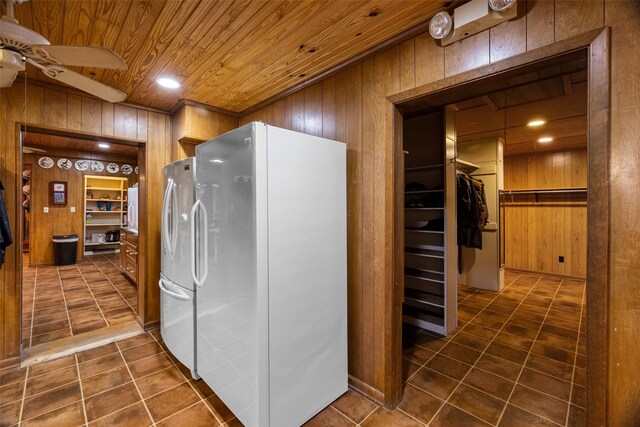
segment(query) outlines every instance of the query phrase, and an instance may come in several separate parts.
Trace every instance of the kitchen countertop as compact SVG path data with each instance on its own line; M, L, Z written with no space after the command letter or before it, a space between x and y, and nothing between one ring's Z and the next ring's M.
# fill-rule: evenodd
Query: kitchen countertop
M137 228L125 227L121 227L120 229L125 232L129 233L133 235L138 236L138 230Z

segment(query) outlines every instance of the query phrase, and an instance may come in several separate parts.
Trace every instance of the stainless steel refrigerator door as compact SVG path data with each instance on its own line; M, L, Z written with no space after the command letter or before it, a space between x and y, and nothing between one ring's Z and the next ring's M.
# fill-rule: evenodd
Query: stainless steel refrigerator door
M266 247L265 239L258 243L256 204L256 181L267 181L256 177L259 172L266 178L264 171L255 171L266 164L265 126L249 124L196 147L197 177L197 192L204 214L197 217L207 222L201 228L206 229L208 252L208 273L202 285L197 291L197 347L198 373L246 427L268 426L268 399L266 353L259 354L260 347L267 348L266 287L259 289L257 282L257 268L258 246ZM263 151L261 160L255 148L261 145ZM266 259L266 250L261 250L261 256ZM262 144L255 142L261 136ZM258 328L265 329L258 334Z
M194 239L191 222L191 214L195 199L195 158L189 158L181 161L174 162L164 167L165 189L163 203L161 234L161 271L168 280L190 290L194 289L194 285L191 272L192 268L192 258Z
M161 333L164 341L171 352L175 357L192 371L192 377L197 378L195 373L194 330L194 301L195 293L172 282L162 275L159 282L161 298Z

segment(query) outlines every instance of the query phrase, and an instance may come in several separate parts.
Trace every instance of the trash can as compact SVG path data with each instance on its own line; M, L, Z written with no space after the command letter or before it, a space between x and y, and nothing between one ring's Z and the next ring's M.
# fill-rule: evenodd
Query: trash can
M53 236L54 256L54 265L59 266L70 265L76 263L76 256L78 239L78 235L73 234L71 235L61 235Z

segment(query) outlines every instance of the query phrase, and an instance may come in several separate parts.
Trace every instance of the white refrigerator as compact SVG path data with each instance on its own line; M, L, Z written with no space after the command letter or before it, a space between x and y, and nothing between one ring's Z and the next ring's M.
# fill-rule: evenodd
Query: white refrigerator
M195 240L194 258L203 262L195 267L193 281L196 285L196 350L197 372L246 427L299 427L347 390L347 358L346 153L345 144L253 122L196 147L197 199L190 214L200 235Z
M196 190L195 161L193 157L169 164L163 168L164 184L164 192L161 231L161 271L159 283L161 299L161 335L168 348L177 359L190 369L193 377L197 379L195 341L196 321L195 312L197 296L194 281L197 265L194 252L196 244L195 237L203 235L192 227L197 223L192 216L195 212L195 196Z

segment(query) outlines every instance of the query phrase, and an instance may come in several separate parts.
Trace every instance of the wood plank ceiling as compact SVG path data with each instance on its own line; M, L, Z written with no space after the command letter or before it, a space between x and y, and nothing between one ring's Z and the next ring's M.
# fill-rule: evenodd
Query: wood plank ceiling
M105 149L98 147L98 141L47 134L27 131L22 135L24 136L23 143L25 147L34 147L46 150L47 147L62 149L82 151L94 153L99 153L105 155L118 155L137 158L138 150L136 146L109 143L109 148Z
M175 1L171 0L32 0L16 7L16 16L21 24L40 33L53 44L108 46L124 58L130 68L125 72L82 68L83 74L128 93L127 102L168 110L175 106L179 99L188 99L236 112L242 111L338 65L415 26L424 23L445 5L445 1L423 0L231 0L226 1L196 0ZM161 76L172 76L182 82L182 88L172 91L159 88L154 80ZM53 82L34 69L29 69L28 77Z
M586 64L582 61L575 61L562 67L548 69L522 76L504 89L456 103L457 142L465 142L501 136L505 142L505 155L509 156L544 151L555 151L586 147L588 134L587 117L587 77ZM536 127L526 126L530 120L545 120L544 124ZM538 139L545 136L552 137L552 143L539 143Z

